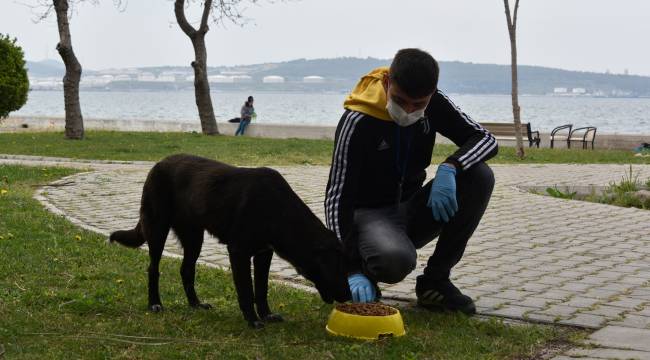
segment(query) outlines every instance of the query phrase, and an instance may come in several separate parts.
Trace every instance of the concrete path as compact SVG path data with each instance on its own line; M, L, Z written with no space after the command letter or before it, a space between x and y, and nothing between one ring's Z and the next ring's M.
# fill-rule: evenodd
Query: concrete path
M590 358L650 358L650 231L650 211L553 198L530 193L520 188L547 186L604 186L621 179L628 167L621 165L493 165L497 182L492 200L481 224L470 241L464 257L451 276L454 283L475 299L480 314L538 322L568 325L600 330L591 335L589 347L572 350L556 359L579 356ZM88 168L93 170L65 178L66 186L42 188L36 196L47 208L63 215L82 227L105 234L118 229L132 228L137 221L142 184L152 163L141 162L137 163L78 162L49 158L0 156L0 163L19 163L29 165L61 165ZM323 219L323 198L329 168L317 166L276 167L285 176L294 189L318 216ZM382 286L384 296L410 301L415 299L414 286L416 277L435 247L435 242L420 250L418 269L399 284ZM227 250L212 237L207 237L200 258L204 263L228 269ZM294 270L282 260L275 258L272 267L273 276L298 284L299 279ZM178 256L182 253L171 234L166 249L166 255ZM633 165L643 181L650 179L650 165Z

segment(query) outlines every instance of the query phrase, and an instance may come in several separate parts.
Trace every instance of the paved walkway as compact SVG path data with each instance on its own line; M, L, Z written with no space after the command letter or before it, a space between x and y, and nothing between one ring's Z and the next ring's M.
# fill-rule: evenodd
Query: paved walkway
M497 182L492 200L483 220L469 244L464 257L452 274L454 282L477 301L477 307L480 314L547 323L556 323L600 330L591 335L589 341L597 346L572 350L556 359L579 356L590 358L650 358L650 244L650 211L559 199L530 193L520 188L546 186L603 186L621 179L628 167L621 165L548 165L493 165ZM0 163L15 162L24 164L80 166L94 169L61 180L66 186L43 188L36 197L51 210L61 213L79 225L106 235L115 230L133 227L137 221L142 184L152 163L129 164L125 163L67 162L61 159L26 157L16 158L0 156ZM277 167L314 212L323 220L323 200L328 168L317 166ZM226 248L207 236L200 260L210 265L228 268ZM399 284L382 286L383 295L409 301L414 300L415 271ZM272 266L273 276L297 283L299 278L291 267L276 257ZM434 249L435 243L420 250L418 268L422 268ZM165 251L169 256L182 254L171 234ZM650 165L634 165L643 180L650 178Z

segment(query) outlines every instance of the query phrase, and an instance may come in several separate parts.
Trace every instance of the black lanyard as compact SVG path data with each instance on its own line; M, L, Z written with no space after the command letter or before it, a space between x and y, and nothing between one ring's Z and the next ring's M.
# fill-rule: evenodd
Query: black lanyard
M395 157L396 167L397 173L399 178L398 183L396 199L396 204L398 207L401 201L403 184L407 168L413 136L413 130L409 128L406 128L407 132L406 136L407 140L405 156L403 161L401 161L401 131L402 127L396 124L396 136Z

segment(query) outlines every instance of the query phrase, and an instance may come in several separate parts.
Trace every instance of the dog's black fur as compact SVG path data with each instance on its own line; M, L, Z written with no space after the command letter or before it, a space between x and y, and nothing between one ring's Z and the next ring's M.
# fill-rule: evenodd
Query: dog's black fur
M277 171L267 168L240 168L200 157L180 154L168 157L155 165L149 173L143 188L139 221L134 230L116 231L110 235L110 241L137 248L147 241L151 263L148 270L148 294L149 310L156 312L163 310L159 293L159 264L169 229L173 229L185 251L181 267L181 277L190 307L211 308L199 301L194 286L196 262L201 250L205 229L227 246L232 272L241 311L249 325L258 328L263 326L263 321L282 321L281 316L272 313L267 302L268 277L273 251L293 265L301 275L314 283L324 302L347 301L351 297L346 278L346 268L342 247L336 238L301 200ZM255 287L251 279L251 258L253 258Z

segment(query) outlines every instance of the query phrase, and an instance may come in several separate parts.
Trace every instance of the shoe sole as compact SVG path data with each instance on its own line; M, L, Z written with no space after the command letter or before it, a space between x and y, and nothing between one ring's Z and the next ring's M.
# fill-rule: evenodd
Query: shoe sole
M463 308L450 308L445 306L441 304L426 304L418 300L417 303L418 306L433 312L441 312L439 313L449 312L453 313L460 312L466 315L471 316L476 314L476 309L474 305Z

